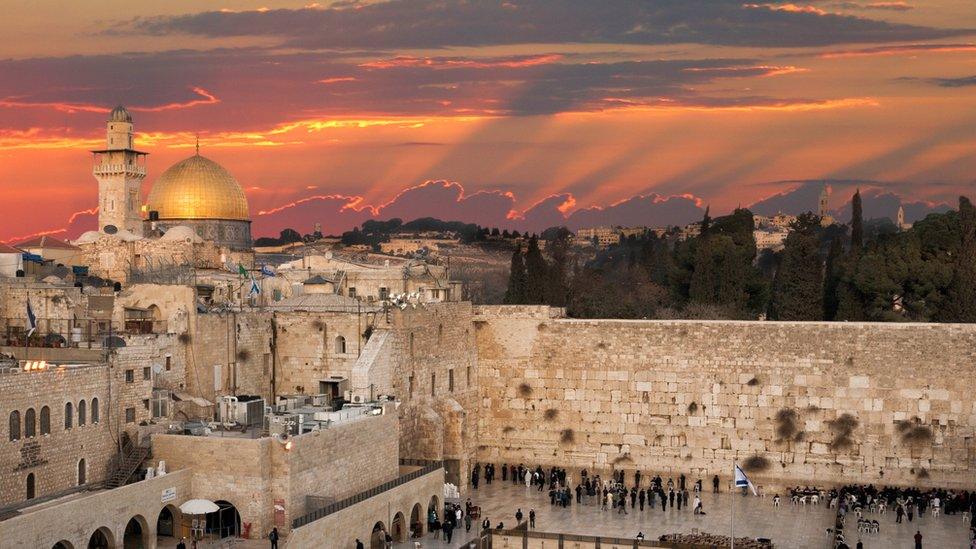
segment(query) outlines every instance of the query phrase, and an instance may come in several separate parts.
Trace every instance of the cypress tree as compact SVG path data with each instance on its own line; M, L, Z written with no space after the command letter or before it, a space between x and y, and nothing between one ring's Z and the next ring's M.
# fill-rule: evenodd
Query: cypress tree
M526 293L527 279L525 263L521 249L521 244L516 246L512 256L508 286L504 299L505 304L522 304L526 303Z
M861 196L858 189L853 196L851 202L852 208L851 231L851 253L857 253L863 248L863 217Z
M827 257L825 271L822 303L823 301L823 316L824 320L834 320L837 314L838 308L838 287L840 283L840 263L843 252L843 247L839 237L834 237L831 241Z
M533 304L544 304L546 299L547 264L541 253L537 238L534 234L529 240L528 246L525 257L526 279L526 303Z
M961 195L959 202L960 247L954 262L952 280L948 289L946 302L940 317L944 322L955 322L972 323L976 322L976 210L967 197Z
M823 274L818 237L819 219L811 214L802 214L794 224L786 239L781 262L774 279L772 299L770 305L770 318L774 320L785 320L802 321L819 320L823 312Z
M564 227L560 227L548 244L552 261L547 269L546 304L560 308L566 306L569 299L569 286L567 276L568 272L570 232Z

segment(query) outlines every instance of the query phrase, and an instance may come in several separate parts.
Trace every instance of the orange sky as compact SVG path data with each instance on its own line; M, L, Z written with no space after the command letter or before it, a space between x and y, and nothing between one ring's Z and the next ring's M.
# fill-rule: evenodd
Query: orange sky
M603 207L635 197L689 195L689 202L720 212L790 190L807 181L830 180L835 207L847 198L855 185L897 195L904 203L951 203L976 183L976 36L976 13L968 1L890 2L733 2L704 0L590 3L583 0L555 0L543 8L521 1L475 3L477 9L451 2L362 2L224 2L205 13L192 1L145 4L107 0L92 3L12 2L0 28L0 134L0 240L66 228L71 214L95 207L97 190L87 151L102 144L106 111L119 102L129 106L135 119L139 149L151 152L146 190L166 167L190 154L197 133L204 153L234 173L248 194L258 235L292 224L303 230L315 220L336 231L369 215L421 215L452 211L486 224L494 220L473 201L456 210L461 196L493 200L498 218L534 229L581 209ZM454 181L460 186L427 186L423 204L402 192L429 180ZM288 204L312 197L337 197L337 205L315 198L289 218ZM646 225L670 219L648 209Z

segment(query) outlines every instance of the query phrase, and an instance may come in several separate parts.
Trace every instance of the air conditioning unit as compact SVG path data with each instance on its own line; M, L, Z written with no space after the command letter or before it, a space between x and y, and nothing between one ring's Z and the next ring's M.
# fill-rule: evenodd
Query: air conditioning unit
M366 397L365 397L361 395L353 395L351 399L350 400L352 404L363 404L367 401Z

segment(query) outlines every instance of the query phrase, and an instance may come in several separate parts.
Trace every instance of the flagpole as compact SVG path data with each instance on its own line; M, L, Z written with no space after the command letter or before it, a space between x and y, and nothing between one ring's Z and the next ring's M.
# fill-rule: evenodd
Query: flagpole
M733 459L733 464L732 479L733 477L732 491L730 499L730 548L734 549L734 508L736 481L736 477L735 462Z

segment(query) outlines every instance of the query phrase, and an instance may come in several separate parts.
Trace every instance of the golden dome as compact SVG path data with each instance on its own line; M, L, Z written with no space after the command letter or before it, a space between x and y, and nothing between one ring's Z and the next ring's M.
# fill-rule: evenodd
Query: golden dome
M249 212L247 200L240 186L234 177L215 161L196 155L175 164L163 172L152 187L148 197L148 211L157 211L161 220L184 219L200 219L249 220Z

